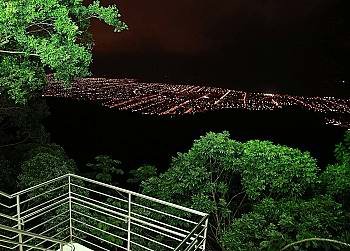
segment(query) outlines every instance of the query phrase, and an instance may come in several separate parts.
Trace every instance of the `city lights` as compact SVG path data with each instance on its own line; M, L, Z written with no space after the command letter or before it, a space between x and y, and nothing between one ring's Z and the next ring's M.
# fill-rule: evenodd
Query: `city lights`
M325 123L350 128L350 99L341 99L333 97L312 97L287 95L266 93L258 93L230 90L221 88L197 86L189 84L180 84L147 83L132 79L83 78L74 82L70 88L65 88L50 78L50 83L44 92L43 96L50 97L63 97L84 100L90 100L95 101L106 107L137 112L144 114L167 115L173 115L192 114L200 112L211 111L222 109L242 109L258 111L275 110L291 107L300 108L324 114Z

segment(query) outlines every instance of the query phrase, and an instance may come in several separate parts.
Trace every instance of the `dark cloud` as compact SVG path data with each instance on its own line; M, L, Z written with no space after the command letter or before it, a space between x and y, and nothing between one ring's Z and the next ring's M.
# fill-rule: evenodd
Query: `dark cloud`
M105 3L114 3L118 5L125 21L129 24L129 30L120 34L113 33L111 28L98 22L94 22L92 28L96 44L94 51L96 62L101 65L95 67L97 72L101 70L106 71L109 67L114 73L129 72L133 74L141 71L154 74L179 76L183 74L185 79L192 75L204 79L214 79L219 81L221 77L228 81L245 80L247 76L254 77L253 81L270 82L280 80L293 82L303 78L308 80L315 79L314 75L321 72L325 74L332 75L331 71L337 67L333 65L331 51L335 45L327 46L337 37L339 42L343 41L336 32L336 23L343 1L339 0L228 0L217 1L209 0L179 0L175 1L153 0L142 1L138 0L120 0L118 1L105 1ZM326 77L319 75L318 80Z
M119 0L117 4L130 28L130 30L119 35L113 34L108 27L95 23L93 30L96 41L96 52L117 52L140 53L148 50L162 52L199 53L203 51L215 49L228 43L232 43L234 48L234 41L248 40L252 43L264 37L270 36L270 39L281 36L287 36L291 34L298 35L298 32L314 32L317 25L326 11L338 1L332 0L295 0L291 1L261 0L225 0L221 1L205 0L179 0L175 1L153 0L144 1L136 0Z

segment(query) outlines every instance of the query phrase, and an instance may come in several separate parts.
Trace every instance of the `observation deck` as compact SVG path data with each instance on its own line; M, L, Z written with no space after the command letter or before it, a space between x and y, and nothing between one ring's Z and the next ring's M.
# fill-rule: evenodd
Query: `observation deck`
M13 194L0 193L0 250L47 250L51 251L62 250L88 251L95 250L113 251L122 250L139 250L156 251L165 250L186 251L205 250L208 222L208 214L117 187L72 174L67 174Z

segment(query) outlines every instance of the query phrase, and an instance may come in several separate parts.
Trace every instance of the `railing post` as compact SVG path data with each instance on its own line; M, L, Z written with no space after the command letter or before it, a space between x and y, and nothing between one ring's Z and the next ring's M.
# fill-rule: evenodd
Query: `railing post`
M203 243L203 249L201 250L205 251L207 236L207 232L208 226L209 216L207 216L207 219L206 219L204 227L205 227L204 234L203 236L205 239Z
M68 179L68 186L69 192L68 190L69 200L69 222L70 238L70 243L72 243L73 234L72 231L72 205L71 200L72 202L71 189L71 177L69 174Z
M129 192L128 197L128 235L127 250L130 251L131 249L131 195Z
M17 219L18 229L21 230L22 230L21 224L22 226L21 218L20 203L20 199L19 195L16 196L17 212ZM23 241L22 234L20 233L18 234L19 242L19 250L22 251L23 251L23 244L22 246Z
M60 243L60 251L63 251L63 245L64 244Z

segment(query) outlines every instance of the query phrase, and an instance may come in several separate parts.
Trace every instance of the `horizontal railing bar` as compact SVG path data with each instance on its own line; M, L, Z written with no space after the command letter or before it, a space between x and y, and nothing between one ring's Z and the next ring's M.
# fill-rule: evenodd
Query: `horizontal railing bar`
M64 205L69 203L68 199L67 201L62 204L58 204L58 205L46 211L43 211L42 213L35 215L35 216L28 219L27 218L29 217L23 217L25 220L25 222L28 222L34 219L47 213L59 208L59 207L64 206Z
M57 245L57 243L55 243L54 244L48 247L48 249L52 248L53 246ZM70 237L70 235L69 235L66 237L62 239L63 241ZM74 249L73 248L71 248L71 251L74 251ZM70 243L68 245L71 245ZM66 245L67 245L67 244Z
M57 246L57 243L53 243L55 244L49 246L48 249L50 249L54 247L56 244ZM58 249L60 248L56 249L54 250L60 250ZM73 248L70 249L73 251ZM27 251L29 251L28 249Z
M145 209L159 213L170 217L184 221L192 224L197 225L197 222L192 221L190 220L184 219L175 215L172 215L168 213L162 212L152 208L145 206L132 202L130 203L133 205L137 205L135 206L141 207Z
M106 251L110 251L111 250L102 247L98 245L86 240L76 236L73 237L82 241L98 248Z
M148 220L151 221L155 222L157 223L168 227L171 228L181 231L187 234L191 232L183 229L181 229L179 228L165 223L151 218L147 217L143 215L138 214L133 212L130 213L133 215L135 215Z
M79 206L84 207L90 210L92 210L99 213L103 214L109 217L113 217L113 218L125 223L128 221L125 219L120 218L116 216L112 215L106 213L90 207L85 205L76 203L77 202L72 201L72 204L78 205Z
M72 199L73 199L86 204L100 209L116 215L123 217L125 217L124 221L125 220L126 222L126 215L122 214L118 212L114 212L113 210L99 206L100 205L96 205L92 203L85 201L82 200L75 197L72 197Z
M66 227L66 228L57 233L50 237L55 237L60 234L61 234L65 231L69 230L70 228L71 227Z
M18 219L12 216L11 216L4 214L0 213L0 217L1 217L15 221L19 220Z
M104 224L117 229L127 232L127 229L124 229L118 226L114 225L111 224L98 219L92 217L87 215L74 210L71 211L74 213L76 213L83 216L96 221Z
M77 185L73 183L70 184L73 186L78 187L82 189L89 190L87 191L93 192L97 194L103 195L108 197L111 198L122 201L123 202L128 203L128 200L122 199L117 197L102 193L103 192L100 192L87 188Z
M7 231L14 232L19 234L26 235L40 239L46 239L56 243L68 244L65 242L63 242L59 240L49 237L40 235L33 233L22 230L16 229L0 224L0 229L6 230ZM17 242L16 244L18 244Z
M167 245L152 239L141 235L136 233L132 231L130 231L130 233L139 237L146 240L150 241L159 245L167 248L172 250L174 248L172 247Z
M146 250L151 251L156 251L154 250L153 250L142 245L136 242L132 241L129 242L140 247Z
M34 215L35 215L40 212L44 211L49 208L51 208L56 205L59 204L61 206L65 204L66 203L61 203L64 202L66 199L68 202L68 198L63 198L63 199L54 203L50 205L40 209L36 211L26 215L21 218L26 219Z
M66 194L63 194L50 200L44 202L40 204L30 208L22 211L21 214L23 215L38 208L43 207L43 205L47 204L61 198L62 197L69 196L68 193L64 193Z
M120 208L107 204L103 202L98 201L84 196L77 194L73 192L70 193L73 195L74 195L78 196L87 200L93 201L93 202L101 204L107 207L109 207L116 210L119 210L126 213L129 211L121 208Z
M6 205L7 204L0 203L0 206L10 209L16 206L16 204L14 204L10 206Z
M12 196L4 192L1 192L0 190L0 195L5 197L9 199L13 198L12 197Z
M68 186L68 184L63 184L65 185L62 185L56 188L52 189L49 191L47 191L38 195L31 197L28 199L21 201L20 204L23 204L34 199L42 196L49 193L59 189L63 187Z
M82 230L75 227L71 227L74 229L85 234L97 239L101 241L103 241L111 245L115 246L119 248L125 249L126 251L126 248L119 245L106 240L96 236L92 234L86 232Z
M40 236L44 234L45 233L49 232L59 226L69 221L69 219L68 219L64 221L44 231L39 234ZM36 237L33 237L23 242L24 243L26 243L35 238Z
M11 195L5 194L7 193L0 192L0 195L2 195L8 198L12 198L18 195L20 195L28 192L43 186L63 179L68 177L68 176L87 181L88 182L99 185L116 190L117 191L129 194L155 202L169 206L175 208L191 213L197 214L203 216L208 215L206 214L196 210L187 208L182 206L171 203L158 199L151 197L138 193L128 190L120 188L90 179L80 176L73 174L66 174L61 176L42 183L37 185L18 192Z
M15 234L15 235L11 237L0 234L0 237L2 237L6 239L10 239L10 240L15 238L18 237L18 234Z
M50 250L46 248L37 247L32 245L26 244L22 244L23 247L34 248L39 250L50 251L57 251L55 250ZM6 240L0 239L0 242L5 242L11 244L19 244L18 242ZM10 249L13 249L11 248L7 247Z
M108 234L114 237L122 240L127 241L127 239L114 234L108 232L104 230L98 228L86 223L80 221L73 218L72 219L73 221L78 222L79 222L79 223L94 229L98 231L102 232L106 234Z
M69 227L63 230L58 233L57 233L54 235L50 237L54 238L56 236L69 229ZM35 245L38 246L39 246L48 241L46 240L45 240L37 244ZM28 251L32 250L32 248L31 248L26 251ZM55 245L59 244L57 243L53 244Z
M197 226L193 228L191 232L189 233L185 239L183 239L183 240L174 251L178 251L181 246L188 241L198 228L201 227L201 226L205 221L208 217L207 215L203 217L197 225Z
M11 247L9 247L2 244L0 244L0 248L1 247L8 249L12 249L11 250L15 248L17 246ZM1 239L0 237L0 241L1 243ZM11 244L10 242L9 244Z
M10 227L13 227L11 228L17 227L18 229L18 223L16 224ZM22 220L20 225L24 225L23 221Z
M145 199L165 205L182 210L190 213L197 214L201 216L204 216L208 214L204 213L191 209L181 206L171 203L158 199L144 195L128 190L116 187L111 185L105 184L101 182L96 181L83 177L74 174L70 174L71 177L73 177L90 182L91 183L96 184L113 189L117 190L118 191L133 195L141 198Z
M53 220L54 219L55 219L64 214L69 212L69 210L66 211L55 216L54 216L48 220L45 221L40 223L39 224L35 226L30 228L31 229L27 229L27 231L31 231L36 228L45 224Z
M133 221L137 221L138 222L158 229L175 235L180 237L185 238L187 235L176 232L172 230L170 230L166 228L156 225L147 222L136 218L131 217L130 219Z
M10 198L12 198L18 195L20 195L24 194L41 187L55 182L63 179L68 177L71 174L66 174L64 175L63 175L59 177L52 179L42 183L31 187L20 191L11 195L10 194Z
M181 242L182 240L172 236L159 231L155 230L151 228L149 228L144 226L131 221L131 224L147 230L151 231L164 236L177 241Z

